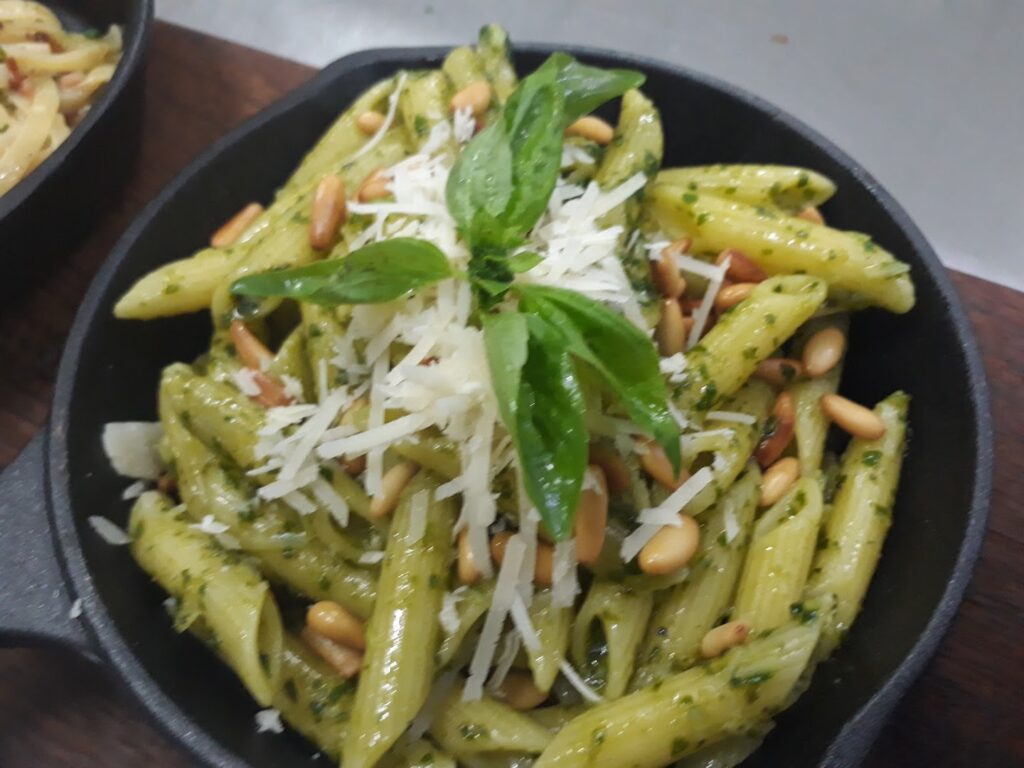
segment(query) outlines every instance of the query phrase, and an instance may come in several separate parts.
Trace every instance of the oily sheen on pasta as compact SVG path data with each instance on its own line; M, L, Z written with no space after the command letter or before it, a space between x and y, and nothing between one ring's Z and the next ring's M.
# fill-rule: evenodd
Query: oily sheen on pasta
M915 301L908 268L865 235L831 229L818 210L836 188L812 170L769 165L661 167L665 129L637 71L595 69L559 53L519 80L502 29L488 25L474 47L455 48L437 70L396 72L347 106L271 200L245 200L204 249L145 275L116 303L115 314L133 322L204 310L211 313L212 341L193 361L168 364L159 386L159 444L143 444L155 429L109 424L108 439L164 468L134 504L128 529L137 563L167 590L175 629L192 632L232 668L260 706L258 728L277 730L278 717L344 766L597 767L737 764L750 754L855 622L889 527L905 442L909 397L898 391L871 408L839 395L851 311L869 306L905 313Z

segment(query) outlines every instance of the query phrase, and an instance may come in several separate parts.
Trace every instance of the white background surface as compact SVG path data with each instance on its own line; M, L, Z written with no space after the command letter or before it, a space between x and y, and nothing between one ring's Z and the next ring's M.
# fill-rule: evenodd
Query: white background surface
M157 0L157 14L163 19L318 66L347 53L370 47L472 42L480 25L491 20L502 23L517 41L554 41L620 49L690 66L742 86L775 103L822 132L866 166L908 210L948 265L1024 291L1024 31L1024 3L1020 0L872 0L858 3L839 0L722 0L416 0Z

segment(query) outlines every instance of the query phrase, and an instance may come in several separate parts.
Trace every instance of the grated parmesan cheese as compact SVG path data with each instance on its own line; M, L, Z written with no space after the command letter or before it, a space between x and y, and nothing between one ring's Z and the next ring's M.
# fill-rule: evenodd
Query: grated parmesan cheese
M526 546L518 535L514 535L509 539L505 552L505 556L498 573L491 605L487 611L482 631L469 666L469 673L462 696L463 701L475 701L482 697L484 683L493 660L503 624L516 596L516 585Z
M709 279L709 283L700 305L693 314L694 322L687 341L687 349L694 347L699 341L703 334L716 297L724 282L726 272L730 264L730 258L727 256L721 265L714 268L716 270Z
M529 615L528 609L525 602L520 594L516 593L513 598L510 613L513 623L526 648L531 651L536 651L540 649L540 639Z
M285 497L314 482L319 475L319 468L314 465L309 465L298 471L294 477L286 479L279 479L261 487L258 491L259 496L265 500L272 500Z
M722 411L713 411L707 411L706 420L713 420L739 423L748 425L752 425L756 423L756 418L752 415L740 412Z
M256 380L256 371L244 366L232 373L231 378L240 392L247 397L255 397L261 394L261 389Z
M670 383L678 384L684 382L687 362L685 356L680 352L668 357L663 357L659 359L659 368L662 375L666 377Z
M254 716L256 727L258 733L269 732L279 734L284 731L280 712L276 709L271 708L258 711Z
M640 511L640 518L648 516L657 519L667 519L668 514L677 515L684 510L685 506L713 481L713 474L709 468L703 467L698 471L655 508ZM648 523L642 522L640 526L627 536L623 541L620 552L623 561L627 563L633 560L640 551L662 527L665 523Z
M493 671L487 685L488 690L493 694L497 694L508 674L522 645L521 636L513 632L507 632L502 641L502 649L498 657Z
M229 530L229 526L216 521L213 515L208 514L203 517L200 523L190 524L188 528L212 535L223 534Z
M340 527L344 528L348 526L350 515L349 507L344 497L335 490L333 486L321 477L313 482L311 489L314 496L317 500L331 515Z
M126 531L105 517L93 515L87 518L90 525L97 534L108 544L115 546L120 546L129 544L131 540Z
M400 94L405 84L407 76L404 71L398 75L394 89L388 98L389 107L384 120L377 132L358 150L348 158L349 163L371 151L382 139L393 123L397 112Z
M572 607L579 590L577 560L575 550L575 539L570 539L565 541L557 542L554 547L551 596L553 607Z
M467 586L462 586L451 592L445 592L442 598L442 607L439 613L439 621L442 628L449 636L453 635L458 631L460 624L460 620L457 608L459 602L467 590Z
M476 129L476 121L471 107L464 107L455 111L453 115L453 134L456 140L460 144L464 144L469 142L474 136Z
M138 480L125 488L121 497L124 500L130 500L138 497L150 487L149 483L143 480Z
M159 477L163 469L158 450L158 446L163 434L162 426L158 423L144 422L112 422L105 425L102 436L102 445L107 456L115 471L120 475L136 479L155 480Z
M296 490L284 494L280 499L302 516L311 515L317 511L317 506L307 497L302 493Z

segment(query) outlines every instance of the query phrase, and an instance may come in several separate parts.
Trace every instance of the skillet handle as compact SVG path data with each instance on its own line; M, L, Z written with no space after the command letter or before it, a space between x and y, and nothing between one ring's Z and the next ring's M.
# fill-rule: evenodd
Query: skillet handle
M0 647L23 645L53 645L68 649L95 661L93 646L80 619L70 617L74 598L67 585L57 555L46 502L44 451L44 430L37 434L19 456L0 476Z

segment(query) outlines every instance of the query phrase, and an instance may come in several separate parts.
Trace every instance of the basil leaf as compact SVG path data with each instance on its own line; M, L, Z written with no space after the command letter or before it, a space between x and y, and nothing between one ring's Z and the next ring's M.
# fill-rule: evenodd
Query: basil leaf
M588 435L584 419L585 401L570 353L562 347L559 334L537 317L526 316L529 333L527 358L521 370L513 437L522 470L525 489L552 536L558 541L568 538L572 532L588 456Z
M512 152L513 191L503 219L509 234L514 238L526 237L546 209L560 172L565 121L563 93L555 82L553 71L541 69L525 78L506 104L504 118ZM514 245L516 240L509 240L504 245Z
M624 94L627 90L640 87L646 79L639 71L623 69L602 69L582 64L566 53L557 52L552 54L542 67L551 67L556 73L556 80L564 93L566 124L570 123L583 116L589 114L608 101Z
M563 345L575 355L590 364L619 396L630 418L642 429L648 431L663 448L677 472L681 461L678 427L667 406L668 392L659 368L657 354L649 338L626 319L599 303L580 294L562 289L537 285L517 285L521 300L520 308L541 318L560 333Z
M498 314L487 314L482 316L482 322L485 346L493 389L503 421L510 435L515 439L516 432L518 399L521 371L527 359L529 334L525 315L511 312Z
M232 293L251 296L292 298L324 305L379 303L394 300L454 274L444 253L430 242L412 238L396 238L364 246L343 258L316 262L307 266L246 276L235 281L231 287Z
M571 535L586 466L588 438L584 418L584 400L571 355L564 349L559 333L539 318L518 313L504 313L483 316L484 336L492 384L503 422L516 447L526 492L551 534L559 541Z
M511 255L508 260L508 267L512 273L517 274L523 273L528 271L543 261L543 257L538 253L530 251L524 251Z
M503 216L513 193L513 172L512 149L502 121L498 120L493 122L474 137L458 156L449 176L446 187L446 200L447 206L461 234L469 243L471 248L486 244L499 245L504 243L506 232Z

